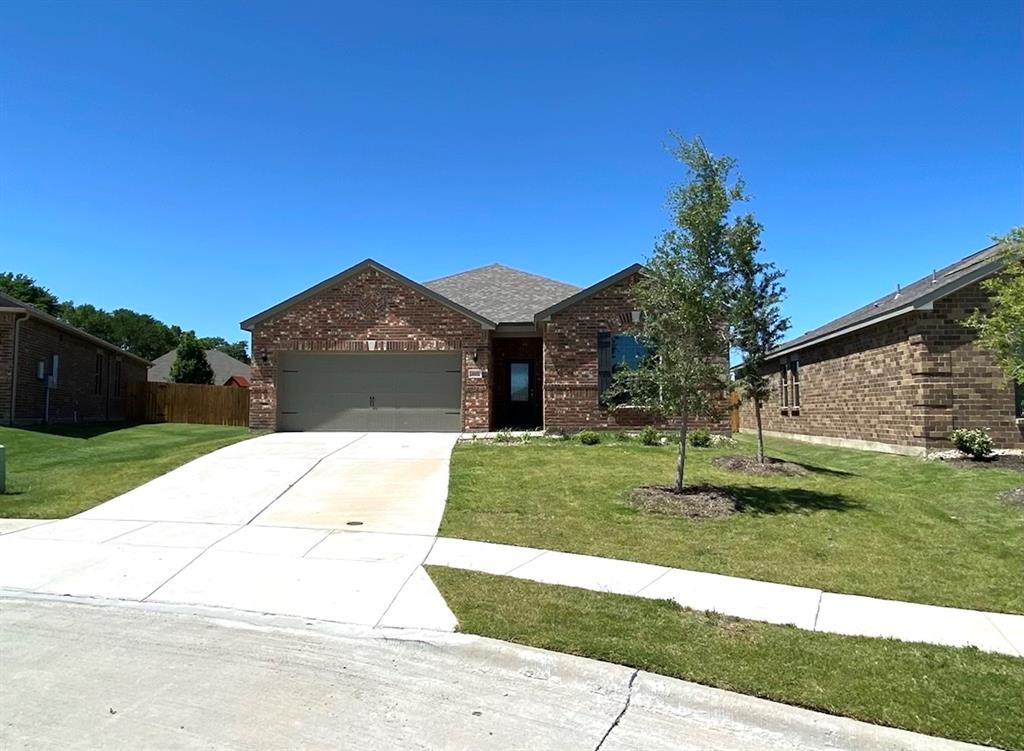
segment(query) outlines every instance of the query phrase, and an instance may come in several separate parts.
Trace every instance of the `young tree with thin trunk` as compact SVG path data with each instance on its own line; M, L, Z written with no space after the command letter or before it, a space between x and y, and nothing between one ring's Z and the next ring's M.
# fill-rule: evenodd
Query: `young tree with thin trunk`
M763 228L750 213L736 219L731 230L732 263L735 273L735 296L731 305L733 334L732 343L744 359L736 371L736 379L743 397L753 402L757 434L757 461L764 464L765 456L762 423L762 405L770 396L770 382L765 373L769 353L779 345L790 324L789 319L782 317L779 306L786 292L779 282L785 274L772 263L757 260L761 249L760 235Z
M736 166L732 158L712 156L699 138L689 143L678 139L672 153L687 169L688 181L670 191L669 202L675 226L662 235L634 288L634 301L641 315L634 332L650 353L637 367L618 369L613 380L612 398L646 408L656 415L674 419L679 425L675 491L684 492L687 433L692 419L720 415L727 387L728 307L733 296L729 215L734 202L746 200L742 180L731 176Z

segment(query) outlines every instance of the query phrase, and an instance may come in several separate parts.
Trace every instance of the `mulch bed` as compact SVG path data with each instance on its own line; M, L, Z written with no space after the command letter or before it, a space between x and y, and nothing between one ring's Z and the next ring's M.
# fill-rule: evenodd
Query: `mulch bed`
M1015 454L998 454L986 459L975 460L968 457L942 458L941 462L953 466L971 469L1006 469L1024 471L1024 456Z
M643 486L632 489L627 502L632 506L644 512L688 518L721 518L729 516L737 511L736 499L731 493L724 489L711 486L686 486L680 495L673 486Z
M803 476L808 474L808 470L803 466L778 459L767 457L764 463L759 463L755 457L743 455L732 455L718 457L712 460L712 464L717 467L723 469L757 475Z

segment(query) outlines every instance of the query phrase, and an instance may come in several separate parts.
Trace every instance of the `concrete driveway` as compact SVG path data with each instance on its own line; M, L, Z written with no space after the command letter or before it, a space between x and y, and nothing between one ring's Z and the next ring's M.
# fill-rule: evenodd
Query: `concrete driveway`
M214 606L375 626L454 630L455 619L421 566L433 543L444 507L453 434L279 433L252 439L218 450L73 518L45 523L0 536L0 587L44 593Z

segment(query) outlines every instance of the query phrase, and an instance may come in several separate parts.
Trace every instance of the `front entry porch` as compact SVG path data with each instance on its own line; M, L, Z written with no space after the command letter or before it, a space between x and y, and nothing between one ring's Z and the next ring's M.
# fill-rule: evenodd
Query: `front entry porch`
M536 336L495 337L492 342L493 363L492 368L492 430L540 430L543 426L543 364L542 337Z

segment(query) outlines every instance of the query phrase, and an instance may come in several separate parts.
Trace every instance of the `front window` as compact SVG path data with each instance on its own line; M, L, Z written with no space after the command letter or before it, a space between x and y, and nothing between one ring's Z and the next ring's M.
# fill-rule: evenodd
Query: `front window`
M623 368L636 369L650 353L647 347L634 336L630 334L622 333L601 332L598 336L598 382L599 400L604 401L606 392L612 385L614 373ZM621 395L616 399L616 403L629 403L628 395Z

